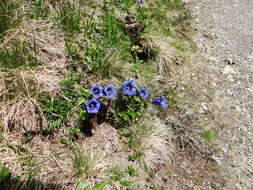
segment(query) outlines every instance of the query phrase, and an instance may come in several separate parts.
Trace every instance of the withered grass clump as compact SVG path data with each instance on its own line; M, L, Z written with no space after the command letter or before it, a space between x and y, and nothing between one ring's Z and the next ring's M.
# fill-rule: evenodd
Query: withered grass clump
M172 141L173 135L171 130L168 126L164 124L164 122L159 119L152 116L147 115L136 124L131 127L129 132L128 145L133 152L133 154L137 155L136 159L141 161L146 167L154 169L160 164L167 164L171 163L174 156L175 147L173 145ZM138 157L139 154L139 159Z
M4 127L4 130L5 134L14 133L18 133L22 134L26 132L37 132L47 125L45 117L40 112L39 108L35 102L31 100L23 100L15 102L11 105L3 106L0 113L4 119L3 123Z
M29 99L33 97L38 93L39 89L39 84L33 72L31 71L24 71L16 69L12 69L14 70L10 70L2 71L1 73L0 80L1 84L0 88L2 89L0 95L0 101L3 102L7 101L10 102L16 99L16 100L24 98L28 98Z

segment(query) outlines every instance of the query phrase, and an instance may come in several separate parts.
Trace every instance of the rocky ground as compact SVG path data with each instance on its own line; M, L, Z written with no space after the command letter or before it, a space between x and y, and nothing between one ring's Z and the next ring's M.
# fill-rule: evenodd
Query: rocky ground
M217 124L216 129L218 132L217 148L220 150L213 157L224 173L226 180L226 185L222 189L253 189L253 10L253 0L200 0L193 2L194 27L197 32L195 39L199 48L198 55L198 63L196 66L200 72L199 81L200 88L205 90L211 97L211 101L202 102L202 111L200 114L205 114L203 111L207 110L212 107L212 111Z

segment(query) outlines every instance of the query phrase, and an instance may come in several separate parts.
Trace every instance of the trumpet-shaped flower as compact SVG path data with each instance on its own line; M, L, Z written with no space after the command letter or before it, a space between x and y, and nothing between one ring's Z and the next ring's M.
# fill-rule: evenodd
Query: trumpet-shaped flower
M90 92L94 98L99 98L103 96L103 90L101 86L97 85L93 85L90 90Z
M163 96L162 96L158 98L154 98L151 102L153 104L161 106L163 108L167 107L168 105L167 106L167 101L165 97Z
M139 95L142 99L146 99L149 95L149 91L145 88L141 88L139 89L140 91L138 93L138 97Z
M116 95L116 90L114 86L113 85L109 85L105 87L104 89L104 93L109 99L110 97L110 99L115 97Z
M122 92L127 95L130 96L136 95L135 94L137 90L137 88L135 82L136 81L124 81L123 83Z
M137 5L138 4L141 4L145 1L143 0L136 0Z
M100 108L100 102L93 98L94 99L92 99L86 103L86 108L88 113L98 113L98 112Z

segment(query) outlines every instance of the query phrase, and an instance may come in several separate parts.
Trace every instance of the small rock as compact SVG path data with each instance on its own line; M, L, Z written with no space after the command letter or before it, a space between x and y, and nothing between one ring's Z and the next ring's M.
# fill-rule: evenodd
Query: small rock
M253 83L249 89L248 87L248 91L253 92Z
M222 74L232 74L236 73L235 69L228 65L226 66L225 67L222 72Z
M218 59L215 57L209 57L209 61L216 62L218 62Z
M232 75L229 74L227 77L227 78L230 82L234 82L235 81Z
M249 60L253 60L253 54L252 54L248 56Z
M207 103L203 102L202 104L201 102L201 106L199 110L199 113L203 114L208 112L208 110Z
M208 110L207 105L206 103L202 103L202 107L206 112Z

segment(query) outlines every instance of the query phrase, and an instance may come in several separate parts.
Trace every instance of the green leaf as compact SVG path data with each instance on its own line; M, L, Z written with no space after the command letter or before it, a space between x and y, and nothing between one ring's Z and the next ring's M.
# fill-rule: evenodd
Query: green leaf
M159 190L159 188L155 185L151 187L153 188L150 190Z
M116 110L112 107L110 107L110 111L114 114L116 113Z
M86 97L90 96L90 94L89 90L84 88L85 87L79 86L78 88L80 89L78 91L79 95L84 96L88 96Z
M127 168L127 173L131 176L137 176L137 172L133 167L129 166Z
M86 120L87 118L87 114L86 110L81 110L79 114L80 119L82 120Z
M128 157L129 161L133 161L140 160L140 159L142 155L142 153L140 152L134 152L134 153L129 155Z
M130 120L129 115L127 113L123 112L119 112L117 113L118 115L119 116L125 120L127 121Z
M109 183L109 180L105 180L105 181L100 182L102 183L97 184L91 188L93 189L91 190L103 190L105 186Z
M78 105L80 106L80 105L85 103L86 101L86 99L84 98L79 98L77 102Z
M0 174L0 181L5 179L9 174L9 172L8 168L5 168L5 167L1 169Z
M137 102L142 102L142 99L139 98L141 97L135 96L132 98Z
M135 112L131 110L128 110L127 114L130 115L133 120L137 118L138 117L138 113Z
M119 128L118 133L120 136L124 136L125 134L125 133L124 129L120 129Z

